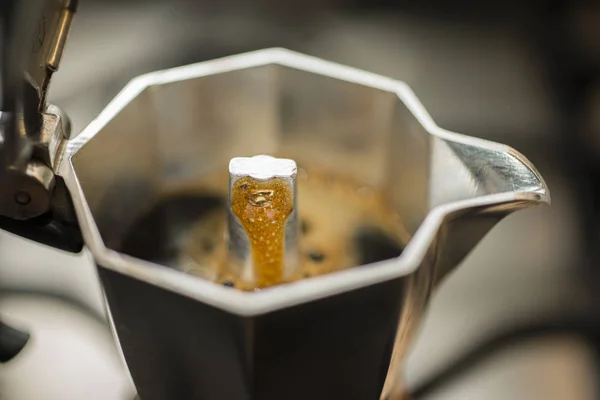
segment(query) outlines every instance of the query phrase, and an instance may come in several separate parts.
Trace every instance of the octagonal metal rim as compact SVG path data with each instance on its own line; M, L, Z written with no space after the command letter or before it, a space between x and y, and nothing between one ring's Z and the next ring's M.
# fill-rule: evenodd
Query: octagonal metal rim
M86 245L99 265L212 305L238 315L249 316L261 314L411 274L419 267L434 239L445 215L467 207L492 205L522 200L544 203L550 203L549 193L542 178L526 158L508 146L447 131L437 126L410 88L403 82L284 49L272 48L150 73L134 78L79 135L68 144L60 171L70 191ZM510 192L484 196L437 206L430 211L401 255L397 258L376 263L366 268L355 268L250 293L238 291L150 262L131 257L106 248L94 220L75 172L71 158L80 148L92 138L129 103L147 87L260 66L273 65L284 66L394 93L405 104L428 133L452 141L511 154L528 166L538 176L543 188L538 193L525 192Z

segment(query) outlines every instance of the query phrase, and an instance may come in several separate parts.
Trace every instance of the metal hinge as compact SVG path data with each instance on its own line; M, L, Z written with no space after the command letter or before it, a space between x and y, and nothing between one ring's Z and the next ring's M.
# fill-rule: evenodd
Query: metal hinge
M35 1L25 1L15 18L22 18L13 22L16 27L14 34L23 34L21 40L13 40L20 45L13 50L13 54L18 54L20 61L20 72L16 71L13 79L22 80L22 90L18 90L14 109L4 115L8 123L2 124L4 168L0 176L0 183L3 193L0 197L0 215L16 219L29 219L44 214L50 209L55 183L55 175L70 134L70 124L67 117L56 106L47 106L46 98L52 74L58 69L69 33L76 7L76 0L45 0L36 2L41 8L33 8ZM18 30L18 25L29 26L29 29Z

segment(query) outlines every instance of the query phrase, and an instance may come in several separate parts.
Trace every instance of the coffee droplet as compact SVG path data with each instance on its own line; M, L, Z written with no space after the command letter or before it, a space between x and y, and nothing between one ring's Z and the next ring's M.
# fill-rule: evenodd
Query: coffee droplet
M273 178L265 180L258 180L251 177L244 177L237 180L233 185L231 193L231 205L233 213L237 216L248 237L251 247L251 252L257 287L265 287L282 283L284 274L284 265L285 225L293 210L293 194L289 184L281 178Z

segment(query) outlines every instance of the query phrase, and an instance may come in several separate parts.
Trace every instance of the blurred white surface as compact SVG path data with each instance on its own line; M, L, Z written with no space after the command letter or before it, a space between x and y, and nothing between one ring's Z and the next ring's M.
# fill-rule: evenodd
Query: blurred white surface
M5 400L68 400L72 399L99 400L131 400L135 393L110 333L101 320L92 317L66 302L46 297L22 294L0 296L0 311L5 322L31 333L31 339L21 353L7 364L0 364L0 399Z
M79 254L73 254L62 251L27 240L7 232L0 230L0 290L44 293L66 298L77 303L103 319L106 316L102 292L98 280L95 266L88 251L84 251Z

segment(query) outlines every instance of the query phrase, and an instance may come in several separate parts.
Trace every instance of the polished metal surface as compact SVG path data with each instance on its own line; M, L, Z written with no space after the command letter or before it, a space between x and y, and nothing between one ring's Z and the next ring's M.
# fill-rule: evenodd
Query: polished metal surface
M52 192L55 182L55 176L51 169L44 164L37 162L29 162L23 174L19 171L10 169L3 173L0 183L6 186L6 190L0 198L0 209L2 215L8 215L17 220L23 220L38 216L42 213L49 209L51 201L50 193Z
M525 157L506 146L448 132L436 126L409 88L401 82L280 49L272 49L150 74L135 79L68 147L71 163L65 162L60 170L70 190L85 240L97 262L116 331L136 385L143 399L161 399L175 388L186 388L203 398L223 398L232 394L255 399L318 397L330 393L366 398L385 397L397 388L400 365L433 288L499 220L511 212L536 204L549 204L548 186ZM211 187L211 176L233 157L274 154L294 159L298 163L348 176L388 192L392 205L411 237L405 249L398 258L251 293L237 292L159 265L115 252L137 216L165 190L192 182ZM228 385L219 385L208 376L191 379L177 373L178 368L206 368L214 358L216 348ZM300 364L316 376L302 381L302 391L294 381ZM295 348L286 347L293 335L309 326L318 334L294 338ZM352 379L341 366L352 366ZM257 386L252 390L244 385L249 379ZM168 352L158 351L157 346L168 346ZM361 354L350 351L359 345Z
M41 185L32 184L32 170L39 170L38 164L43 164L53 173L60 160L69 129L68 119L56 107L47 106L46 97L52 75L58 68L65 46L76 7L77 0L29 0L7 2L6 9L12 14L3 16L6 26L2 46L2 112L0 158L2 165L0 172L0 183L4 189L0 203L0 215L20 220L37 217L49 211L50 207L54 177L45 179Z
M33 140L38 136L43 125L43 114L46 110L46 96L52 75L59 67L77 4L77 0L25 0L27 1L7 1L7 9L11 14L3 16L7 25L3 48L5 55L2 60L3 81L2 86L2 104L3 110L14 114L15 122L11 129L3 133L8 145L21 146L27 142L17 140L19 133L26 138ZM17 147L7 147L2 155L14 166L20 162L18 156L28 157L27 152L21 153L24 149Z
M45 112L42 114L43 122L42 127L38 135L30 139L33 146L32 153L32 157L40 160L55 172L61 161L65 147L71 133L70 121L67 115L58 107L54 105L48 105Z
M265 283L258 276L275 275L268 283L282 283L297 274L300 261L298 211L296 184L297 166L293 160L261 155L250 157L236 157L229 162L229 189L227 213L227 234L229 259L227 265L228 270L235 277L248 285L256 287ZM237 215L234 206L236 202L243 205L246 222L241 221L241 215ZM243 178L251 180L247 183L242 183L246 188L237 187L236 183ZM248 188L250 183L261 186L260 190ZM259 254L255 253L262 253L259 258L253 261Z
M57 107L51 105L41 114L42 124L39 131L28 138L29 156L23 170L14 166L7 166L0 174L0 183L4 189L0 199L0 215L19 220L25 220L40 216L51 209L52 198L54 194L55 173L62 159L63 155L70 132L70 124L67 116ZM26 137L23 126L19 136Z
M37 16L35 32L29 52L21 49L22 53L30 56L25 69L25 78L35 91L37 95L37 106L39 114L44 111L46 103L46 96L52 75L58 68L64 51L77 4L77 0L47 0L37 4L41 9L41 16L39 10L34 8L36 5L33 1L28 4L29 8L26 12Z

